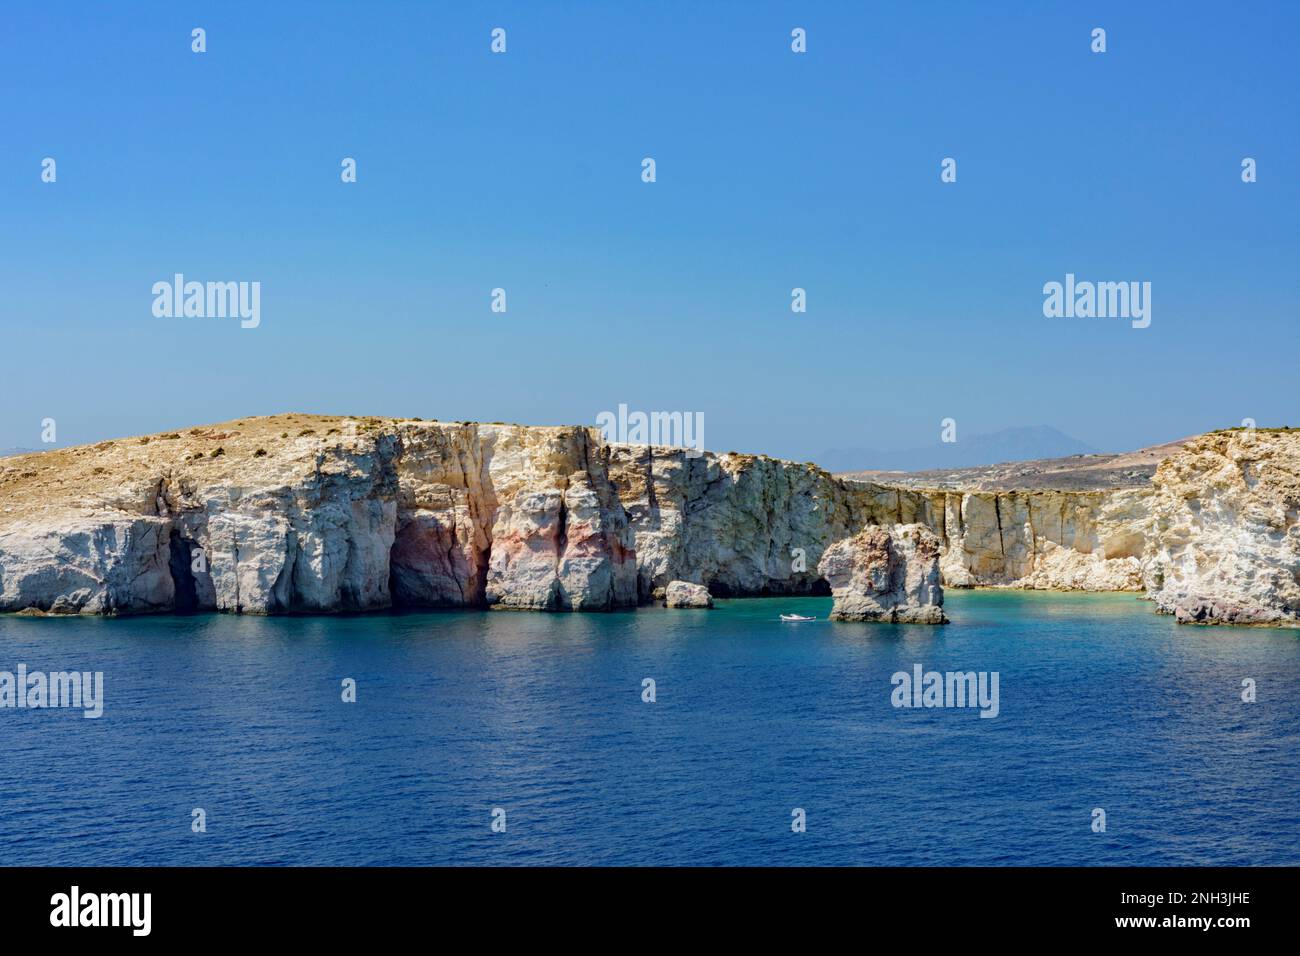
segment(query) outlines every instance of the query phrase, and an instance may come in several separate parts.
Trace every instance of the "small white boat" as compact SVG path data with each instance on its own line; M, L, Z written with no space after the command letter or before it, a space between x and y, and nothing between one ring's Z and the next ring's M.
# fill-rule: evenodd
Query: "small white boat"
M785 622L805 622L817 620L815 617L810 617L793 614L781 614L780 619Z

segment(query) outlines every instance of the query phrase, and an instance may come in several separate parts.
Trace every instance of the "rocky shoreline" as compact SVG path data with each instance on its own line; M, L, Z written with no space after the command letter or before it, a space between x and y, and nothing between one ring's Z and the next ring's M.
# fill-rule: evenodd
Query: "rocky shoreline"
M673 580L703 585L715 596L830 593L831 583L818 566L829 548L871 526L921 525L936 536L942 586L1141 591L1182 622L1300 625L1300 441L1294 432L1222 432L1193 438L1158 466L1149 486L1105 491L928 489L837 478L815 465L733 453L689 456L681 449L605 443L596 429L280 414L0 460L0 611L111 614L207 610L268 614L379 610L390 607L477 607L558 610L605 610L661 600Z

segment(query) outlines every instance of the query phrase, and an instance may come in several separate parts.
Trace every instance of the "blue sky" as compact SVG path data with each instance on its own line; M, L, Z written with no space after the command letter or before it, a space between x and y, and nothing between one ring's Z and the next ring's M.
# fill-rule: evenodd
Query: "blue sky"
M617 407L704 412L708 447L808 458L831 446L914 447L936 440L943 417L956 418L960 435L1047 422L1103 450L1135 447L1242 421L1300 425L1296 364L1300 314L1300 86L1294 60L1300 5L1002 3L534 3L73 4L9 6L0 39L4 123L0 123L0 317L4 346L0 446L40 446L40 420L55 417L61 445L282 410L584 424ZM1070 272L1082 279L1151 281L1152 326L1138 331L1122 320L1044 318L1042 285ZM151 285L178 272L191 279L261 281L262 325L246 331L233 320L153 317ZM342 157L358 160L358 183L339 182ZM790 312L792 287L807 288L808 313ZM958 182L940 183L940 160L957 158ZM490 53L490 30L506 28L508 53ZM191 53L190 29L205 27L209 52ZM808 53L790 52L791 28L807 29ZM1258 183L1240 182L1244 156L1258 160ZM506 288L508 313L489 311L492 288ZM1094 26L1107 29L1107 53L1089 52ZM43 157L57 159L58 182L39 181ZM658 182L640 181L644 156L656 158Z

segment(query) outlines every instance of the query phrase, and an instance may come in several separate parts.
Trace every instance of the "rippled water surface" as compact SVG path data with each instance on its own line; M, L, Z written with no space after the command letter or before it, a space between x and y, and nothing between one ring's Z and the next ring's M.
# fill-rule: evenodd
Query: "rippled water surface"
M0 863L19 864L1300 864L1300 631L1180 627L1131 596L949 591L947 627L780 623L779 612L827 615L829 598L722 601L715 611L642 610L617 614L441 613L328 618L259 618L218 615L121 620L0 618L0 670L102 670L106 685L104 717L88 721L77 711L0 709L5 781L0 791ZM927 670L999 671L1000 715L986 720L970 709L894 709L890 677L919 663ZM806 810L807 833L791 833L791 809ZM357 680L357 703L342 703L340 681ZM1243 677L1257 682L1257 703L1241 702ZM207 833L191 833L192 809L207 813ZM1107 832L1091 832L1093 808L1106 811ZM641 702L645 677L656 680L657 702ZM490 829L496 807L506 810L506 833Z

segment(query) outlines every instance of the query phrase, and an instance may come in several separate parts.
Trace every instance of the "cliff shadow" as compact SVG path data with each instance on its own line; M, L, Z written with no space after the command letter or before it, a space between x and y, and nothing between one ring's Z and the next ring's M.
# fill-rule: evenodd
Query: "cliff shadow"
M197 585L192 569L192 552L196 544L183 536L178 530L172 529L169 538L169 568L174 588L173 614L192 614L197 612L199 608Z

